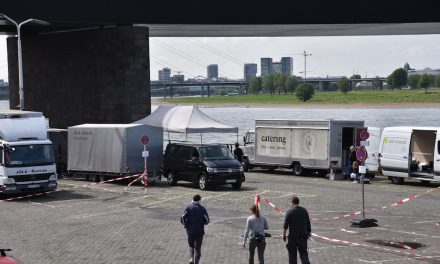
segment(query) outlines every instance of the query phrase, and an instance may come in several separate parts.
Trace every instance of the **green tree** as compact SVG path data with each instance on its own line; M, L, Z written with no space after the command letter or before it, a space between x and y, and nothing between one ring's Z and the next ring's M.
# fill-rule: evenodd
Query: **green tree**
M408 84L412 90L413 89L419 88L418 83L419 85L419 80L421 76L417 74L413 75L408 76Z
M339 79L338 83L338 87L341 92L346 96L346 94L349 90L350 89L349 82L347 78L348 77L343 77Z
M438 87L440 88L440 75L437 75L435 78L435 85L433 86Z
M278 92L279 96L281 93L282 90L286 95L287 91L285 87L286 76L280 73L275 73L274 76L274 83L275 87Z
M406 71L402 68L398 68L391 74L391 78L392 86L395 88L401 89L403 86L407 85L407 81L408 75Z
M287 89L292 95L294 90L295 92L295 90L298 85L298 81L296 77L294 76L287 76L285 84L286 89Z
M353 74L350 78L351 79L361 79L361 75L357 74ZM353 89L357 86L355 85L361 81L352 81L352 86L353 90L355 90Z
M305 102L311 99L314 95L314 90L312 85L307 83L301 83L296 89L296 96L300 101Z
M262 82L262 86L264 90L269 92L272 96L275 92L274 77L273 73L268 75L264 76Z
M254 77L256 78L252 78L249 82L249 87L250 91L248 92L255 94L259 94L261 92L262 88L262 77Z
M379 77L377 75L374 79L373 77L372 83L373 85L373 89L382 89L383 87L383 85Z
M419 87L424 88L425 90L425 95L427 95L427 91L430 84L430 79L428 75L426 74L424 74L420 77L419 82Z
M390 74L387 78L387 80L386 80L388 88L392 90L393 88L394 90L394 87L392 83L393 82L392 77Z

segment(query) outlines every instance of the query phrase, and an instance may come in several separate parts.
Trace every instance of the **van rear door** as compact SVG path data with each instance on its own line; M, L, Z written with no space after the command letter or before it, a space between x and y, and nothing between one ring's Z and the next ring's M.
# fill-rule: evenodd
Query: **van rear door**
M368 158L365 161L365 165L367 168L368 172L373 173L377 171L378 163L378 159L379 149L381 134L381 129L377 127L368 127L369 138L366 140L370 143L369 144L366 148L368 154Z
M436 179L440 180L440 131L437 131L435 146L434 153L434 174Z
M381 155L380 159L381 163L382 171L385 176L400 177L409 177L409 163L408 159L409 153L409 142L410 144L411 133L407 133L391 131L384 131L381 138L381 144L380 151Z

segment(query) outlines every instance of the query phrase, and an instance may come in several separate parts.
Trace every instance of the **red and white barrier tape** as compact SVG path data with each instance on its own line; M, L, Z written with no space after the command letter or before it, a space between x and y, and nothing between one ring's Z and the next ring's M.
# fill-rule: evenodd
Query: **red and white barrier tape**
M414 196L410 196L404 199L399 200L396 202L390 205L383 206L378 208L370 208L365 210L365 212L369 212L387 209L397 206L401 205L410 201L413 201L414 199L427 194L436 190L440 189L440 187L438 188L432 189L420 194ZM349 217L354 217L354 216L362 214L362 210L354 212L351 213L345 214L330 218L312 218L310 219L314 221L325 220L323 221L330 220L334 220L341 219Z
M330 242L338 243L338 244L350 246L359 246L364 247L371 250L380 250L384 251L397 253L405 255L411 257L423 258L428 259L434 259L434 257L428 256L424 256L417 254L399 250L376 246L348 241L327 237L322 236L315 233L310 234L316 238L317 238ZM284 212L278 207L269 201L268 199L264 198L265 202L270 206L276 211L285 216L285 212ZM413 249L411 247L407 246L403 248L409 249Z
M2 201L6 202L7 201L11 201L28 198L39 196L46 194L57 192L59 192L69 190L80 187L86 188L90 188L99 189L111 192L117 193L121 193L121 192L105 188L99 187L96 186L96 185L105 183L114 182L122 180L139 176L139 174L135 175L127 176L117 178L95 183L82 185L77 186L69 188L65 188L49 191L39 193L35 193L27 195L16 197L6 199L2 199Z

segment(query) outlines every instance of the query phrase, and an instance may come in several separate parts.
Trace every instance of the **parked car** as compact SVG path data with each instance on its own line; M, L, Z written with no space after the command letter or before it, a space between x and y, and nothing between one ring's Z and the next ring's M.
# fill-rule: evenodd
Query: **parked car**
M23 262L11 256L8 256L6 253L6 251L11 251L11 249L0 249L0 264L22 264Z
M243 168L239 161L235 159L228 147L220 144L205 144L183 143L169 143L165 149L163 171L169 185L176 185L178 181L185 181L192 182L198 185L200 189L204 190L214 185L220 185L231 184L234 189L240 189L245 179Z

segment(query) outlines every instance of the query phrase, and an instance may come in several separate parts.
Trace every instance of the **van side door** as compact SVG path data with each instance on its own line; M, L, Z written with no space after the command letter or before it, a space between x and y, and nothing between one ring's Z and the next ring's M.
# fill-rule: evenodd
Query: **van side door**
M396 133L391 132L382 136L381 143L381 158L380 156L382 171L385 176L400 177L409 177L409 154L410 134Z
M440 180L440 131L437 131L435 146L434 155L434 174L437 179Z

